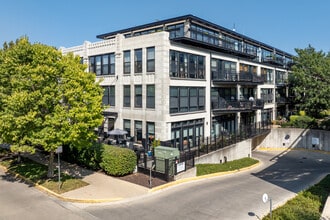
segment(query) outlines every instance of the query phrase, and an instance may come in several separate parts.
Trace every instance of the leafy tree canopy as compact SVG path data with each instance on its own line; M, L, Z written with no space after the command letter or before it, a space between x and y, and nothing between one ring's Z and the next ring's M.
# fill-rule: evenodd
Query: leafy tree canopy
M330 109L330 55L326 54L321 51L316 51L313 47L309 46L304 49L296 49L297 55L294 60L294 64L292 68L292 76L293 90L295 94L297 103L299 103L300 110L305 110L309 115L314 116L318 116L321 111Z
M33 152L37 146L51 153L50 169L51 169L54 151L60 146L64 144L72 144L76 146L88 146L96 137L93 129L97 127L102 123L103 118L102 113L102 88L95 81L95 75L90 73L85 73L86 66L81 64L79 57L75 57L71 54L67 55L62 55L60 51L53 47L37 43L32 45L26 37L22 37L15 42L5 43L3 48L0 53L0 141L11 144L13 151L20 152ZM49 170L49 176L53 176L53 171Z

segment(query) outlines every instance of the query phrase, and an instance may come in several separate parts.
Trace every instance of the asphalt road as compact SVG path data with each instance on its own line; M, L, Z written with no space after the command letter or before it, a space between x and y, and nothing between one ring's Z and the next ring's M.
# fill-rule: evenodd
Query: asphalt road
M263 204L262 196L266 192L272 200L273 207L277 207L296 195L296 193L318 182L325 174L330 173L330 156L325 154L320 154L311 152L297 151L286 152L288 153L270 152L256 152L252 155L262 161L261 165L253 169L239 173L197 181L176 186L157 193L153 195L131 201L124 201L105 205L91 206L84 207L84 210L101 219L172 219L219 219L223 220L230 219L258 219L269 212L269 202Z
M231 219L258 219L269 212L269 203L262 203L262 193L267 193L272 199L274 207L282 204L298 192L319 181L325 174L330 173L330 155L320 154L304 151L291 151L287 153L269 152L254 152L253 156L260 160L261 164L253 169L238 173L181 184L143 197L113 203L92 205L62 202L41 192L34 188L19 182L6 175L0 170L0 220L25 219L44 219L48 220L57 219L65 219L69 220L84 219L169 219Z
M70 220L81 220L85 219L90 220L97 219L88 213L69 203L65 203L47 195L33 187L21 182L9 175L6 175L0 168L0 220L57 220L61 219Z

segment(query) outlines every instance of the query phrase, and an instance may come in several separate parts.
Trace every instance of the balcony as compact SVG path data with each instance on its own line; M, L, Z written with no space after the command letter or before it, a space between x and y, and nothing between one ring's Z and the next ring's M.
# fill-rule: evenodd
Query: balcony
M276 103L279 105L284 105L288 103L289 103L289 102L288 98L279 96L280 97L276 97Z
M229 54L232 54L236 56L252 59L254 59L257 57L257 53L254 51L249 50L245 48L245 49L238 48L232 43L223 42L223 40L221 40L214 42L208 42L195 39L189 37L185 37L181 36L179 37L172 37L171 40L177 42L194 46L209 49L214 51L221 52Z
M264 78L266 77L262 76L258 76L257 74L249 72L240 72L239 75L239 82L246 84L250 84L254 85L259 84L264 84L265 80Z
M271 64L279 66L283 66L285 65L284 60L283 58L274 56L269 56L262 58L262 62Z
M211 106L213 113L225 113L244 112L251 112L251 111L264 108L264 100L260 99L252 100L254 101L242 100L226 100L222 98L219 99L221 100L213 99L211 102Z
M254 73L244 72L240 72L239 74L235 73L222 73L218 74L217 72L212 72L212 82L215 84L236 84L253 85L264 84L265 80L265 77L263 76L258 76L258 75Z

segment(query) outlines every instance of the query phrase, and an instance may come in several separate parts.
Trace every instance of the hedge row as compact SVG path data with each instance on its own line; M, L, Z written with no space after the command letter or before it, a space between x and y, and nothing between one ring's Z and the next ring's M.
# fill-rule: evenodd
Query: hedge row
M121 176L129 174L133 172L135 168L137 159L136 160L136 155L133 150L103 144L95 143L92 147L79 148L68 146L63 147L63 159L69 162L74 163L87 168L95 170L103 169L107 174L114 176Z

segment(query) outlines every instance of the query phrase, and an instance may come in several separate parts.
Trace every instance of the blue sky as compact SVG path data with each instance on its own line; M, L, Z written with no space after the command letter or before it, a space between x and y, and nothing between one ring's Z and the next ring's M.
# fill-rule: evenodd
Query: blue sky
M155 21L183 15L191 14L230 29L235 28L237 32L295 55L294 48L305 48L310 44L319 51L330 52L330 0L315 0L311 1L303 0L202 0L129 0L124 1L112 0L57 0L53 1L45 0L0 0L1 5L0 20L0 48L5 41L14 40L24 35L28 36L31 42L39 42L59 48L61 46L68 47L82 44L86 40L93 42L98 41L96 35L131 27Z

